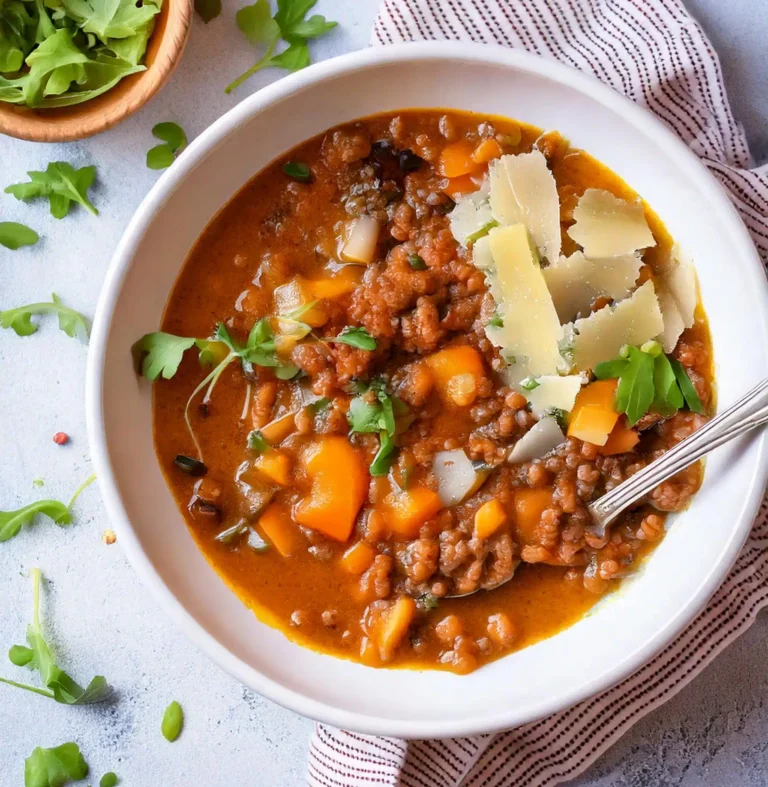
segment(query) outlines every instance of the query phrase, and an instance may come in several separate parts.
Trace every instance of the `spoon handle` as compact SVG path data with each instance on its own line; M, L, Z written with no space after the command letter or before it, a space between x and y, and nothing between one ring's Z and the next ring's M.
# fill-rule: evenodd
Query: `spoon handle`
M604 533L606 527L625 509L653 490L658 485L693 463L713 449L750 430L768 422L768 379L764 379L747 394L695 432L638 472L587 507L595 522Z

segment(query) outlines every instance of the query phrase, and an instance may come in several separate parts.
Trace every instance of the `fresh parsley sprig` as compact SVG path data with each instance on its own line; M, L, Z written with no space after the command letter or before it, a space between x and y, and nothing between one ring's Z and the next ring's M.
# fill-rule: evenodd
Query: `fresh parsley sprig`
M646 414L652 410L667 417L682 408L684 403L695 413L704 414L705 410L685 369L680 362L665 355L659 343L651 340L640 348L627 346L622 349L620 358L598 364L593 371L598 379L618 379L615 406L617 412L626 414L629 424L633 426Z
M88 166L77 169L67 162L53 162L48 164L46 171L28 171L29 181L8 186L4 191L19 200L26 201L43 197L49 200L50 213L57 219L62 219L67 215L73 202L77 203L96 216L98 212L89 199L87 193L95 180L96 172L95 166Z
M276 67L292 71L300 70L310 64L311 60L307 42L311 39L320 37L337 26L337 22L326 20L322 15L316 15L306 18L307 13L316 4L316 0L277 0L277 12L272 16L269 0L256 0L254 4L241 8L236 15L237 25L249 42L265 48L264 54L256 63L228 86L225 90L229 94L255 73L265 68ZM274 55L276 47L281 40L287 43L288 47L279 53Z
M13 329L18 336L28 336L33 334L38 330L38 326L30 321L32 316L50 313L58 314L59 328L72 338L78 337L83 341L87 341L88 335L88 320L80 313L63 305L60 298L54 293L51 302L43 302L30 304L10 309L0 312L0 327Z
M394 439L397 429L396 417L407 413L407 406L398 398L387 393L385 380L377 377L367 385L358 385L358 395L351 400L347 417L351 432L368 433L379 433L380 447L369 468L369 472L374 476L386 475L394 461L397 447Z
M40 597L41 571L36 568L31 571L33 586L33 621L27 628L27 646L18 645L12 646L9 652L9 660L18 667L26 667L39 673L44 689L1 678L0 683L23 689L55 700L60 703L70 705L92 704L106 700L111 696L112 690L102 675L92 679L86 688L83 688L66 673L57 666L49 646L43 635L40 619Z

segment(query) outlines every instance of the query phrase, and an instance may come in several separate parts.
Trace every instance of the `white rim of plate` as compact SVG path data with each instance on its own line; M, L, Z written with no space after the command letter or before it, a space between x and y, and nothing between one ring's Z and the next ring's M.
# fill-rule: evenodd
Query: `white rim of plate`
M154 215L189 172L227 135L255 114L296 91L355 70L404 61L450 60L505 66L550 78L605 105L679 161L681 167L719 214L736 244L734 258L753 260L738 273L748 276L755 293L762 293L764 331L768 329L768 286L759 257L745 226L723 190L694 153L656 117L590 75L543 57L499 46L456 42L417 42L370 48L329 59L287 76L249 96L208 127L185 150L170 169L165 172L142 201L119 242L106 275L94 318L86 375L86 417L92 457L107 513L120 529L121 542L128 559L169 618L197 647L230 675L267 698L291 710L321 722L366 734L411 738L434 738L464 736L495 732L532 722L571 706L620 682L657 655L693 620L725 578L745 542L762 499L768 468L765 434L760 436L759 454L752 470L749 492L722 553L684 605L640 647L621 662L569 691L548 699L513 708L490 717L463 722L415 721L385 719L340 709L309 698L270 679L233 655L200 625L172 593L144 553L121 500L107 450L102 407L102 376L113 311L134 253Z

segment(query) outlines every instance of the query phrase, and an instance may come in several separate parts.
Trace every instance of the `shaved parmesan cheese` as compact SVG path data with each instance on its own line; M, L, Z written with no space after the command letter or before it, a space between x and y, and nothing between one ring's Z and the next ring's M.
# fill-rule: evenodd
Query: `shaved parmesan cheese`
M620 199L607 191L599 189L586 189L573 212L575 223L568 230L569 237L581 245L586 256L593 258L613 257L633 254L637 251L655 245L655 241L646 221L641 201L631 202Z
M502 156L490 164L490 207L494 219L502 225L524 224L541 255L551 262L557 260L560 255L561 244L559 200L555 180L547 166L546 159L540 151L536 150L529 153Z
M684 263L677 263L662 276L663 282L677 306L685 328L690 328L694 322L694 317L697 300L697 289L696 274L693 267Z
M504 373L510 383L518 382L527 376L554 375L563 364L558 345L563 333L553 303L531 245L528 232L521 223L513 226L496 228L476 244L474 261L481 266L490 265L486 272L492 294L497 304L497 311L503 322L502 327L488 326L486 332L489 339L502 350L502 355L510 365ZM487 255L490 250L491 260Z
M532 390L527 390L522 387L518 389L528 400L531 406L531 411L536 417L540 418L553 409L558 409L568 412L572 410L583 381L580 375L561 376L553 375L545 375L536 378L537 386Z
M542 270L561 322L565 323L571 320L580 312L588 312L593 301L600 296L606 296L618 302L628 296L633 288L643 262L638 254L633 254L607 258L594 259L586 257L582 252L578 251L566 258L562 258L555 264Z
M512 463L519 463L526 462L543 457L565 441L565 437L555 418L551 416L543 418L528 431L514 446L508 457L508 461Z
M663 330L656 338L661 343L665 353L670 353L674 350L679 338L686 326L676 303L673 297L667 289L662 286L657 289L656 293L661 311L664 326Z
M463 246L467 246L469 237L480 231L494 219L488 202L489 185L486 177L479 191L463 196L456 200L456 205L449 215L450 226L454 238Z
M612 307L606 307L594 313L587 318L577 320L572 325L573 338L572 342L573 362L577 370L593 369L600 362L616 358L623 344L639 346L662 333L664 324L661 311L652 281L648 280L631 297Z

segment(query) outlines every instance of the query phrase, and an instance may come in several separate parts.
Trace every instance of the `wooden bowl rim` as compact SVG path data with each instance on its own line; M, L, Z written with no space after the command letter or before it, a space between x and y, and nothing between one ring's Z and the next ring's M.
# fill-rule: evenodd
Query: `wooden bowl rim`
M36 110L23 106L0 103L0 133L23 140L43 142L67 142L85 138L109 129L138 110L154 96L167 80L180 60L188 37L193 9L193 0L165 0L156 28L150 39L145 71L127 77L101 96L74 106L60 109Z

